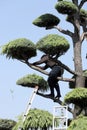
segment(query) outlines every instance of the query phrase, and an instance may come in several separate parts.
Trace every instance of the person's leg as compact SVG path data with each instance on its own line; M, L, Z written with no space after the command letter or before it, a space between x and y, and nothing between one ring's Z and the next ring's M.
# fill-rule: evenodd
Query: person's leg
M60 67L56 66L54 66L49 75L48 82L48 83L50 87L51 93L54 94L54 88L55 88L57 92L57 96L55 97L59 97L57 98L61 97L60 90L58 82L57 77L60 76Z
M57 97L60 98L61 97L59 85L60 84L56 83L55 88L57 92L57 94L56 99Z
M57 82L58 82L55 77L52 77L52 76L48 78L48 83L50 88L51 94L48 95L54 97L55 96L54 93L54 87L56 89L57 95L55 98L60 98L61 97L59 85Z
M53 77L49 76L48 81L48 83L50 88L51 94L50 94L53 98L54 96L54 82Z

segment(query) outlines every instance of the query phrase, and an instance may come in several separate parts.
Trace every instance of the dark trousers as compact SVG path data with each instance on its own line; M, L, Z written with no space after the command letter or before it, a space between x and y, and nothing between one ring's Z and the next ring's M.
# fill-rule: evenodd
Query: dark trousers
M48 83L50 88L51 94L54 98L54 87L56 90L58 98L59 97L61 97L60 90L57 78L59 76L61 76L61 67L57 66L54 66L51 71L48 78Z

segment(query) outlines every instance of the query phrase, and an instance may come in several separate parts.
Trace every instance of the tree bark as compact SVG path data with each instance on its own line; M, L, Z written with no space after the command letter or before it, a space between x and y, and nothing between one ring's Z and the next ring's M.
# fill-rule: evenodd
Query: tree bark
M85 77L83 75L82 60L81 56L81 52L82 42L80 38L80 27L79 18L79 14L77 13L74 17L75 22L74 20L75 24L74 29L73 39L72 37L73 40L73 44L74 56L74 62L75 72L79 74L80 75L76 75L75 82L75 88L84 87L85 85ZM73 117L76 118L79 114L81 110L81 108L75 105L74 110L74 112Z
M81 52L81 45L80 41L76 41L78 42L74 42L74 64L76 73L80 74L78 75L76 75L75 84L75 88L80 87L84 87L85 83L85 77L83 77L83 72L82 65ZM76 39L75 37L74 39Z

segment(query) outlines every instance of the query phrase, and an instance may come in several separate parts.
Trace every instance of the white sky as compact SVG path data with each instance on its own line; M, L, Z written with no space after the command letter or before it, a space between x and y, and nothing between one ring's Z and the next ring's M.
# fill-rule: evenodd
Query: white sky
M0 3L0 46L5 44L12 40L19 38L26 38L31 40L31 41L35 43L41 38L50 33L53 34L58 34L62 35L56 30L46 30L42 28L37 27L32 24L33 20L39 16L46 13L51 13L63 19L60 25L66 29L68 28L69 29L73 31L73 27L68 24L64 21L65 17L58 14L54 7L57 1L58 0L42 0L44 1L38 0L11 0L3 0ZM8 59L6 59L6 57L1 55L0 58L0 118L5 118L12 119L16 120L16 116L20 115L25 110L27 103L32 91L32 89L28 88L26 88L16 85L16 81L27 74L32 73L36 73L38 72L31 69L24 64L16 60ZM44 109L52 113L53 111L53 106L58 105L51 100L43 98L37 95L32 105L32 108ZM71 46L69 50L65 55L60 58L60 60L71 68L73 69L73 56L72 41L69 37L65 36L69 41L71 45ZM68 83L60 82L59 81L62 97L69 91L68 87ZM86 64L85 57L87 51L86 49L86 45L84 45L82 51L83 55L83 59L84 69L86 68ZM64 76L65 77L71 77L71 75L66 72L65 71ZM39 59L39 55L38 54L37 59ZM47 78L46 76L43 78ZM86 43L85 41L84 44Z

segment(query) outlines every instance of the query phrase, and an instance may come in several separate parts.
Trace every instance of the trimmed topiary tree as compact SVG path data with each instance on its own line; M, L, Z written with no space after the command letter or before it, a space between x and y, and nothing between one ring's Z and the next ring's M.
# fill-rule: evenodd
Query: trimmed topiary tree
M30 74L29 76L29 74L25 76L17 81L17 85L22 85L20 86L28 87L35 88L35 86L36 86L40 87L37 89L42 92L44 92L48 90L49 88L48 84L44 79L44 78L35 74Z
M6 56L6 57L14 59L23 60L27 60L34 56L36 56L36 48L34 44L34 43L29 40L25 38L19 38L21 39L17 39L9 42L9 43L2 47L2 54L5 54Z
M69 1L62 1L58 2L55 6L55 8L59 13L71 15L76 13L78 10L77 6L71 2Z
M44 14L38 17L38 18L33 21L33 24L39 27L44 27L48 28L52 26L57 25L59 24L60 20L59 18L51 14Z
M87 89L85 88L77 88L73 90L67 94L66 95L64 99L65 103L71 104L72 103L81 107L82 108L83 108L87 107Z
M85 115L86 117L87 115L87 89L85 88L79 87L81 88L76 88L67 94L66 94L64 99L64 103L70 104L74 104L76 108L76 111L75 109L74 114L78 115L77 116L81 114Z
M56 34L51 34L47 35L38 41L36 44L37 49L38 49L43 52L47 54L52 55L52 56L62 54L66 52L67 52L67 51L69 48L70 47L68 41L62 36L60 36Z

